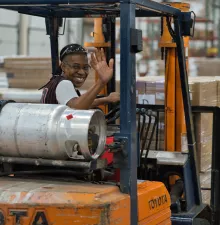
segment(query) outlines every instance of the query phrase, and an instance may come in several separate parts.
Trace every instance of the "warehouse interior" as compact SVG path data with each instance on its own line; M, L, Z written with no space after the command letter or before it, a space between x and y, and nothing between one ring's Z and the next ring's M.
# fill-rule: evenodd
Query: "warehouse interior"
M51 76L50 38L46 35L45 20L43 18L20 14L4 9L0 9L0 99L8 100L12 99L19 102L39 103L41 98L42 90L37 90L47 83ZM183 2L190 3L190 11L194 12L196 17L194 37L190 38L188 51L189 69L188 73L189 77L189 89L192 106L220 106L220 0L189 0ZM136 54L136 68L137 102L141 104L145 101L153 105L164 105L165 77L165 73L164 60L161 59L161 49L159 46L161 31L161 22L160 18L136 18L136 24L137 28L142 30L143 44L144 47L142 52ZM197 158L199 166L200 182L202 190L202 198L204 203L210 204L211 193L210 189L211 183L211 173L213 120L212 115L206 113L194 117L195 132L197 147ZM87 42L93 42L94 18L81 18L77 19L65 19L65 27L60 28L59 43L59 51L66 45L72 43L77 43L83 45ZM116 55L115 59L116 69L116 91L120 91L120 51L119 47L120 41L120 19L116 20ZM149 149L156 150L164 150L164 117L162 114L160 118L158 134L159 146L154 138ZM85 83L82 88L82 92L87 90L95 81L95 74L92 72ZM177 0L168 2L179 2Z

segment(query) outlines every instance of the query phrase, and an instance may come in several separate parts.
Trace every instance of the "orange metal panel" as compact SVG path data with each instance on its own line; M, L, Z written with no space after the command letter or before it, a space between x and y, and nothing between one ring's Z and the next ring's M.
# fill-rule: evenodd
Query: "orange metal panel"
M170 197L168 192L163 183L157 182L151 182L147 181L138 185L138 216L140 224L140 225L147 224L159 224L165 221L170 220L171 215L170 208Z
M126 194L121 193L118 187L111 185L102 184L98 185L85 182L76 181L72 182L51 181L41 180L24 180L12 178L0 178L0 220L4 219L6 225L12 225L16 224L25 225L68 225L72 224L81 225L116 225L130 225L130 196ZM162 183L156 182L143 182L138 185L138 216L140 225L146 224L151 225L162 224L166 225L170 224L170 198L166 189Z
M175 111L176 107L176 100L175 102L176 95L175 97L176 89L176 78L175 73L176 59L175 48L168 49L167 56L166 70L165 77L165 150L168 151L175 151L175 137L176 129L175 131L176 113Z
M0 207L7 222L6 224L9 225L15 224L16 216L20 215L20 225L30 225L34 224L43 225L50 225L54 224L59 225L69 224L90 225L98 224L103 225L111 225L115 224L124 225L129 224L130 217L128 216L130 212L130 200L129 195L121 193L117 187L112 185L99 185L83 182L63 182L28 180L24 181L17 179L0 179L0 186L1 191L0 200ZM40 223L43 219L44 223Z
M171 225L171 219L170 221L171 213L169 209L170 208L167 208L162 211L159 211L161 212L156 215L158 216L153 216L144 220L139 222L139 225L147 225L151 224L154 225L152 224L161 225Z
M184 143L182 143L186 137L186 127L184 113L183 101L181 84L179 67L178 64L178 58L176 57L177 58L176 63L176 67L175 65L176 71L176 138L175 136L176 144L176 151L181 152Z
M166 19L165 17L163 20L163 31L160 42L159 46L165 48L167 53L166 69L165 78L165 150L170 151L181 151L185 143L182 141L186 141L186 128L184 114L183 102L181 86L179 67L178 63L178 59L176 51L176 45L172 37L169 32ZM190 4L186 3L164 3L180 9L181 11L188 12L190 8ZM189 37L184 37L185 52L188 52L189 42ZM188 54L186 57L186 64L188 69Z

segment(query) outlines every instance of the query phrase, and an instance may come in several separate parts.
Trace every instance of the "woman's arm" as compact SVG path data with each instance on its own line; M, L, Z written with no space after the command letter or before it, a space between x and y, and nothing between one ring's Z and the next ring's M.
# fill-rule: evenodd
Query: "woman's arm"
M100 92L103 89L104 85L101 81L97 81L97 83L91 87L88 91L79 97L77 98L73 98L67 102L67 106L71 107L69 108L82 109L90 109L93 104L96 97Z
M91 61L91 65L92 67L97 73L99 77L98 81L85 93L79 97L77 98L73 98L67 102L67 106L77 109L90 109L96 98L96 97L108 82L112 77L113 73L113 64L114 62L112 58L109 62L109 67L106 62L106 58L104 52L104 50L98 51L96 48L95 54L92 53Z

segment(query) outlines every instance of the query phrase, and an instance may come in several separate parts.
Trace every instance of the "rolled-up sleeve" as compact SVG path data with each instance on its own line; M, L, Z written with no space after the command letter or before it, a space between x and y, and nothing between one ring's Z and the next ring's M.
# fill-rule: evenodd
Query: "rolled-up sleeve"
M65 80L61 81L57 86L56 91L56 98L59 104L66 105L69 101L70 100L74 98L77 98L78 96L78 95L71 81Z

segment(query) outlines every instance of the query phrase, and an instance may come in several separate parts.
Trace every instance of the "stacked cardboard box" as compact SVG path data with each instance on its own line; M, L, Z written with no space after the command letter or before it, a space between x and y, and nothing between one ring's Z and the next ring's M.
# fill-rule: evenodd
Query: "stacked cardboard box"
M164 104L164 76L149 76L145 77L139 77L136 83L137 95L137 102L140 104L155 104L157 105Z
M47 83L51 75L51 62L50 58L45 58L23 57L16 57L14 58L5 58L4 61L4 69L8 76L8 81L10 89L11 88L18 88L33 89L37 89Z
M211 187L211 170L209 170L203 173L200 173L200 179L202 194L202 199L205 204L210 204L211 195L211 191L209 190Z
M200 171L203 172L207 171L210 168L211 164L212 141L212 126L213 118L212 114L207 114L203 113L201 114L197 114L194 118L195 131L198 154L198 160ZM189 84L191 96L192 105L199 106L217 106L217 90L218 92L217 86L217 82L214 77L191 77L189 80Z
M5 58L4 61L4 70L7 74L9 86L11 88L35 89L37 89L41 87L48 82L51 77L51 58L47 58L39 57L40 58L32 57L16 57L14 58ZM94 71L92 70L85 83L82 88L83 90L87 90L95 81L94 75Z
M197 72L198 76L219 76L220 66L220 59L218 58L207 58L197 57L199 58L194 58L194 63L197 68Z
M211 193L209 189L211 185L211 174L210 167L211 169L212 147L212 137L213 115L211 114L197 114L194 121L195 127L196 140L198 153L198 160L200 171L200 176L201 188L206 190L202 190L202 198L204 203L210 204ZM192 103L193 105L210 106L219 106L219 98L220 92L219 77L209 76L202 76L198 77L190 78L191 84L195 87L190 89L194 91L193 96Z
M197 114L195 117L194 122L196 134L196 140L198 152L198 161L199 167L201 172L207 171L210 167L211 163L212 137L212 114ZM192 105L197 106L216 106L218 102L218 93L218 83L215 77L189 77L189 87L191 102ZM164 104L164 76L155 76L153 77L143 77L137 79L137 103L160 104ZM164 137L164 119L161 115L159 125L160 131L160 135L159 139L163 147ZM118 80L117 85L117 90L119 90L119 86L120 82ZM152 145L153 150L154 145Z

